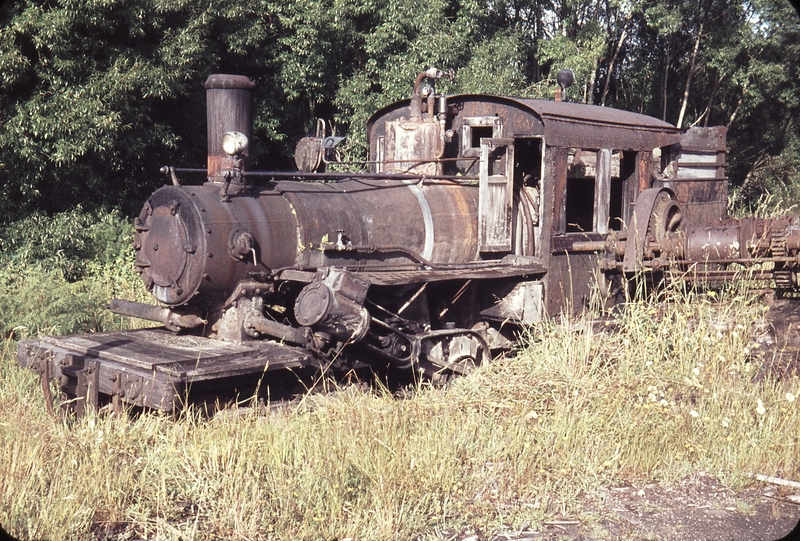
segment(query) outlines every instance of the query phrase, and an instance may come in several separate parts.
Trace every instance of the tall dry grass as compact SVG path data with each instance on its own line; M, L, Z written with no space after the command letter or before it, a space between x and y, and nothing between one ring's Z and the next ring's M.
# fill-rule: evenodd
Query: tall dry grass
M307 395L296 408L259 415L229 415L206 420L190 412L177 420L149 413L132 420L91 415L76 423L47 418L35 377L16 368L12 342L6 342L0 374L0 524L24 539L91 539L98 532L115 533L120 539L384 539L435 538L444 529L502 531L566 515L590 522L598 518L582 511L581 496L622 483L677 480L698 469L711 473L735 489L747 482L745 471L800 479L798 380L751 382L757 367L747 360L755 323L763 317L764 307L736 290L703 293L672 288L654 300L632 303L616 315L608 331L550 320L528 330L520 354L483 367L441 390L420 385L407 400L351 387L329 395Z

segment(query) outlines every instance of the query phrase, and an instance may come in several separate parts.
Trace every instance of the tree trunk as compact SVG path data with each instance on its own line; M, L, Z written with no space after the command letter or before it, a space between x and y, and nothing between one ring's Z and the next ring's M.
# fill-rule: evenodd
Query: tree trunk
M732 125L735 119L742 104L747 91L747 88L749 83L749 79L745 81L743 87L742 92L735 108L726 126L729 130Z
M752 182L754 174L763 165L767 162L768 156L765 150L762 150L758 155L752 166L747 173L743 182L740 188L743 190Z
M588 88L588 93L585 89L583 103L588 103L588 97L593 95L594 87L596 80L596 75L598 68L598 63L596 57L593 62L593 68L591 72Z
M703 128L707 127L711 113L712 108L721 83L725 76L721 76L717 69L717 74L715 80L715 84L707 105L705 112L700 116L705 116L703 123Z
M601 96L600 105L605 107L605 102L608 92L610 82L617 57L627 36L628 26L630 19L628 19L625 23L613 53L610 63L609 62L606 78Z
M671 57L670 44L669 40L667 40L667 45L665 57L664 68L664 72L662 82L662 121L666 121L667 107L668 78Z
M699 27L698 33L692 54L688 75L687 75L684 93L680 112L676 126L680 129L681 128L687 107L691 82L695 67L695 63L699 45L702 35L704 23L701 23Z

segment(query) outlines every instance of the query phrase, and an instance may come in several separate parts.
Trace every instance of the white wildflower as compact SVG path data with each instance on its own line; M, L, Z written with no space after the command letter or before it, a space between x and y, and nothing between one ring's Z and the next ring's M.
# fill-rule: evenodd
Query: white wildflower
M697 418L699 415L699 414L696 410L692 409L689 413L693 418Z
M757 399L757 406L756 410L759 415L764 415L766 412L766 410L761 399Z
M785 393L785 397L788 402L794 402L795 398L796 398L794 394L790 392Z

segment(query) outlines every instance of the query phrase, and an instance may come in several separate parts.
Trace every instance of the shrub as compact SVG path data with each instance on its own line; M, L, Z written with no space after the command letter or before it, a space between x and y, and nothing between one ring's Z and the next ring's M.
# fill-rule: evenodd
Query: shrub
M119 296L138 300L146 298L146 293L133 267L134 254L131 244L133 232L130 222L117 211L99 211L87 212L79 207L70 211L50 216L38 213L0 228L0 334L17 338L39 334L61 334L106 330L127 326L127 319L112 314L105 309L105 305L112 297Z

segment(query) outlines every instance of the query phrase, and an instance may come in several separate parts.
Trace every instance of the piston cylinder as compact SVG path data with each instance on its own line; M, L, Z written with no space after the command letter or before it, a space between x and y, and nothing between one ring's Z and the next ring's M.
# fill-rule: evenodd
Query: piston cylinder
M707 261L732 260L741 258L742 252L746 253L746 246L742 246L740 236L741 228L736 226L700 226L691 228L687 237L685 255L690 260L700 262Z
M297 297L294 308L295 317L300 324L327 333L340 339L355 342L361 340L368 330L371 320L369 312L362 306L366 299L369 285L360 280L352 273L329 269L324 281L317 281L305 287Z

